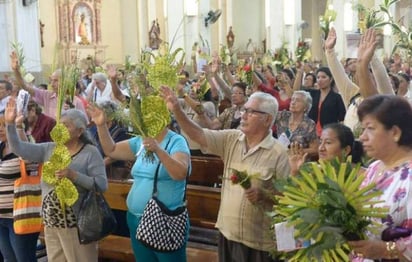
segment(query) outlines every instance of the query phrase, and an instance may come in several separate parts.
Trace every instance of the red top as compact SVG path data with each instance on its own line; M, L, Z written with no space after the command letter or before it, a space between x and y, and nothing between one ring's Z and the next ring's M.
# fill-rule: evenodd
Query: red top
M279 107L278 111L289 110L290 102L291 102L291 98L289 98L285 100L281 100L280 96L279 91L273 88L269 88L269 87L262 83L258 87L259 90L263 92L268 93L275 97L277 99L279 106Z
M54 126L55 126L56 122L54 119L42 113L38 116L38 118L30 135L34 138L36 143L49 142L53 141L52 140L50 136L50 133Z

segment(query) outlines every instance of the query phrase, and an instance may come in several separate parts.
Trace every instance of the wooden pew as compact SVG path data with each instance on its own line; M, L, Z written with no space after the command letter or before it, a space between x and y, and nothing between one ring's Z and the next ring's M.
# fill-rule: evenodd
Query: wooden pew
M203 186L193 185L188 184L187 189L187 195L186 193L188 212L189 210L190 223L192 226L196 226L214 229L214 226L217 220L217 216L219 208L220 202L220 188L215 188Z
M220 189L202 186L192 185L188 185L187 190L187 202L191 225L213 229L217 218L217 214L220 202ZM115 235L110 235L99 242L99 261L135 261L129 238ZM131 182L123 181L110 180L108 189L104 194L107 201L112 208L114 209L127 211L126 202L127 195L131 187ZM188 246L187 251L188 261L198 261L200 256L207 258L209 262L217 261L217 252L204 249L195 248Z
M213 187L221 184L223 172L223 161L219 157L215 156L191 156L192 172L189 178L189 184L206 186Z
M191 156L192 170L191 177L189 177L187 189L187 205L192 229L196 227L205 229L205 230L214 232L214 225L217 219L217 215L220 203L220 188L213 187L221 184L221 177L223 173L223 162L217 156ZM99 257L100 261L135 261L132 250L129 238L117 235L111 235L100 241L99 246ZM105 193L105 197L112 209L126 211L126 199L132 183L126 179L116 180L109 180L109 188ZM200 258L205 259L209 262L217 261L216 251L212 251L188 246L187 251L188 261L198 261ZM113 169L108 169L108 178L119 178L118 172ZM127 178L123 171L120 178ZM211 239L212 244L216 239Z

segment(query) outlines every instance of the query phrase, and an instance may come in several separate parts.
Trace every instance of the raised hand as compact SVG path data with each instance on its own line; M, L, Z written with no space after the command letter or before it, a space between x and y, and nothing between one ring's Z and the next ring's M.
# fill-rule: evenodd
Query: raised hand
M87 107L87 112L92 121L98 126L104 125L106 122L106 118L105 114L103 110L99 108L95 105L91 103L89 103Z
M337 36L336 35L336 30L332 27L329 31L327 38L324 43L325 48L326 50L331 49L333 49L336 43Z
M211 68L212 67L207 64L206 64L202 66L202 71L204 71L206 75L208 75L212 73Z
M115 65L108 65L107 68L107 74L110 80L111 79L117 79L117 69Z
M376 34L374 29L373 28L369 28L363 36L362 34L360 41L358 49L358 61L363 61L369 63L371 60L375 51L378 42L376 39Z
M164 100L169 110L173 112L175 110L179 107L179 103L177 98L174 92L169 87L165 86L161 86L160 89L160 95Z
M8 101L5 111L4 116L6 124L14 124L16 119L17 113L17 109L15 97L11 96Z
M289 162L291 169L291 171L292 175L296 175L298 172L300 168L305 162L308 155L308 153L304 153L302 146L298 143L294 142L290 144L289 155Z
M10 55L11 69L14 71L18 71L19 69L19 61L16 53L13 51Z

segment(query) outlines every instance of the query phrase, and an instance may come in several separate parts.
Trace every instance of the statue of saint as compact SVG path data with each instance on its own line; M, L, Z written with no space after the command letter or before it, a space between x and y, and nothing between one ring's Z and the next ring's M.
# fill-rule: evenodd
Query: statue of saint
M246 51L251 53L255 51L255 47L254 43L253 43L251 38L250 37L246 46Z
M156 50L160 48L159 47L162 41L160 38L160 28L159 24L157 20L153 20L151 28L149 32L149 41L150 41L149 45L152 50Z
M79 44L84 45L89 45L90 43L88 37L87 27L86 25L85 18L85 14L82 13L80 16L80 22L78 28L78 36L80 37L80 41Z
M230 26L229 29L229 31L226 38L227 38L227 45L230 50L232 48L234 44L235 36L232 30L232 26Z

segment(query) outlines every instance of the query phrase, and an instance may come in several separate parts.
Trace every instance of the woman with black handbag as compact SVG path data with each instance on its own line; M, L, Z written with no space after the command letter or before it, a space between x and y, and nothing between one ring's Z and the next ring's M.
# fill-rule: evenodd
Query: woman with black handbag
M56 126L65 126L64 132L52 132L52 137L55 141L67 135L67 140L62 146L57 142L52 142L33 144L21 141L18 137L15 124L16 114L16 101L10 97L5 113L7 137L12 152L30 161L44 164L41 187L42 191L42 213L48 261L67 261L71 262L84 261L98 261L98 253L97 240L87 244L81 244L78 234L77 221L80 210L80 206L85 195L91 190L97 189L102 192L106 190L108 185L103 159L87 133L87 117L83 112L76 109L70 109L63 112ZM64 200L68 200L67 196L72 196L73 205L62 204L61 192L59 186L59 181L65 181L64 188ZM57 164L66 160L68 164L67 168L54 171L49 164ZM65 160L65 155L54 154L57 148L66 150L70 155ZM68 194L70 187L73 194ZM51 170L54 172L47 172L47 169ZM47 179L44 178L49 175Z
M87 110L97 127L99 139L105 154L113 159L128 161L135 161L131 171L134 182L128 195L127 202L128 209L127 218L133 250L136 258L140 261L186 261L186 244L189 230L187 210L184 203L185 199L186 179L190 169L190 151L184 137L172 131L167 127L163 128L154 138L137 136L127 140L116 143L113 142L106 124L105 114L102 110L90 104ZM170 115L165 106L165 112L155 112L159 115ZM156 157L152 161L146 157L152 153ZM175 222L163 223L163 218L170 219Z

